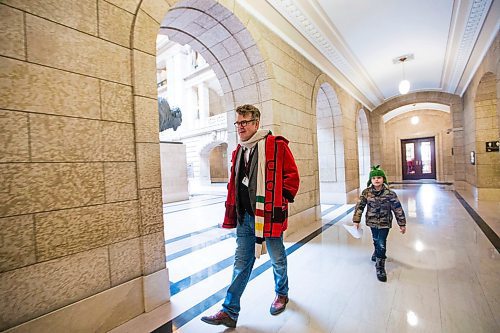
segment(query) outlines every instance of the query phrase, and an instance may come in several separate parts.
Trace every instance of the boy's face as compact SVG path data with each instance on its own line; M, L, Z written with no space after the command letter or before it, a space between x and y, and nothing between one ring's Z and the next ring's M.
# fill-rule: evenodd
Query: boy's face
M375 176L371 178L371 180L372 184L376 187L382 186L383 184L383 177L379 176Z

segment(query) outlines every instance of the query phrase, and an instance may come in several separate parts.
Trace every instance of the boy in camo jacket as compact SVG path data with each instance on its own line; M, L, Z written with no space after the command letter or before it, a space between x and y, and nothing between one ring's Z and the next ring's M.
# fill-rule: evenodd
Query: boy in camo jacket
M358 229L365 206L367 206L367 211L365 217L366 223L371 229L375 250L371 258L371 260L376 262L376 274L379 281L386 282L387 278L385 269L386 249L386 242L389 231L392 226L393 211L402 234L406 232L406 221L405 214L396 193L388 187L385 173L378 165L372 167L366 189L362 193L356 206L353 217L353 223Z

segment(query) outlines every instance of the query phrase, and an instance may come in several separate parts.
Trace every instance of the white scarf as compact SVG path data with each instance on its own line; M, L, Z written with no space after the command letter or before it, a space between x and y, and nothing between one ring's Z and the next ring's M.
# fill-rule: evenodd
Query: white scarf
M240 141L241 146L242 146L249 149L253 148L257 143L259 141L265 138L270 132L269 130L261 129L259 129L251 138L246 141Z

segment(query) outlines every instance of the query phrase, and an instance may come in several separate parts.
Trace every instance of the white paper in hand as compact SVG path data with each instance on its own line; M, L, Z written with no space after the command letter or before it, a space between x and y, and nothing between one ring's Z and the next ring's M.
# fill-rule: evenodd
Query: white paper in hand
M361 238L363 234L363 229L360 227L359 229L354 225L343 224L344 228L348 231L351 236L357 239Z

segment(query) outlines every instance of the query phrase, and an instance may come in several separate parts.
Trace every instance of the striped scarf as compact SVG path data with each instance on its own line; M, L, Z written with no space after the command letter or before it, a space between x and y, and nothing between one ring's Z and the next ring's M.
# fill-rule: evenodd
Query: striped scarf
M267 253L264 235L264 212L265 190L265 178L266 156L266 136L271 133L269 130L264 130L260 129L247 142L241 142L241 145L247 148L251 148L257 143L258 151L257 180L256 197L255 226L255 234L256 238L255 251L255 257L258 259L263 254Z
M266 140L260 140L258 143L258 162L257 177L256 200L255 223L255 234L256 238L255 253L255 257L260 259L260 255L267 253L265 242L263 235L264 231L264 213L265 191L265 177L266 155L266 150L265 144Z

